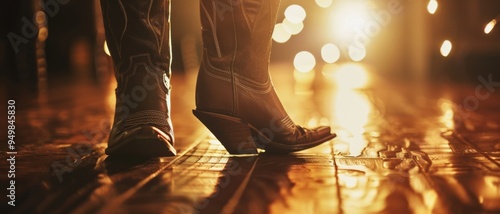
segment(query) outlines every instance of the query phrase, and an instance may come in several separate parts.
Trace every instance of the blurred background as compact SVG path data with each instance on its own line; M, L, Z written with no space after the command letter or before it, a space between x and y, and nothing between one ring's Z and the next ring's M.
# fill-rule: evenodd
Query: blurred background
M381 76L415 81L430 80L461 82L475 81L480 74L493 74L493 79L497 79L500 68L500 28L497 24L500 20L500 0L313 0L309 1L291 0L282 0L273 39L272 63L282 63L295 66L295 71L304 72L315 70L319 72L327 66L333 67L345 64L360 64ZM3 2L0 23L2 39L0 45L0 64L2 80L10 84L26 84L26 88L35 87L38 81L51 81L57 79L86 77L98 82L113 74L109 56L105 52L105 40L98 0L87 1L67 0L22 0ZM195 71L199 63L201 46L198 0L172 0L172 29L173 73ZM349 75L356 79L362 79L363 74L354 70Z

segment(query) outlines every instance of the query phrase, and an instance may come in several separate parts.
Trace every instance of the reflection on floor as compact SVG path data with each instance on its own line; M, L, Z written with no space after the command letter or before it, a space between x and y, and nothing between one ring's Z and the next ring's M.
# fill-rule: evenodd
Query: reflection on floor
M230 156L220 144L192 115L195 76L191 74L173 76L173 115L178 153L176 157L139 161L112 161L103 154L112 117L114 97L113 84L58 84L35 96L16 95L16 144L18 153L16 157L16 208L7 208L18 213L211 213L471 213L500 212L500 95L496 88L482 87L478 98L477 86L393 81L381 78L374 71L357 64L327 65L320 70L302 73L281 65L273 65L272 70L274 83L287 110L295 122L309 126L330 124L339 137L315 148L288 155L273 155L263 152L255 156ZM9 171L6 162L2 161L1 172ZM9 182L4 175L0 183L5 185Z

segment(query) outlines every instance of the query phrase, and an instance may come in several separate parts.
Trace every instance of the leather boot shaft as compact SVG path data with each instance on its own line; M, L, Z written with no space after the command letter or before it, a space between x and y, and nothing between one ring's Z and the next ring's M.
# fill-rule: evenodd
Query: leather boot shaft
M106 36L107 44L112 56L116 71L120 73L126 71L126 68L130 66L131 61L131 57L146 54L157 68L162 68L170 77L169 68L171 63L170 36L170 15L170 1L164 0L101 0L101 5Z
M274 90L268 70L272 42L271 38L279 4L278 0L263 1L251 0L200 0L200 7L203 43L203 59L198 78L196 94L196 103L198 109L235 116L247 121L257 127L262 128L279 125L281 130L288 130L293 133L295 126L286 113Z
M200 9L204 54L209 60L211 66L217 69L234 72L236 74L261 84L268 81L268 66L271 49L271 38L273 31L279 4L279 0L200 0Z

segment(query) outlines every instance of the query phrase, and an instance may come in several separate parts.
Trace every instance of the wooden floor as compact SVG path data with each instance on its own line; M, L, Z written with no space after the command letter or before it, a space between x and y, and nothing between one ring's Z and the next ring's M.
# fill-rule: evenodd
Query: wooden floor
M2 196L2 207L13 213L312 213L500 213L500 87L485 87L480 80L469 84L446 84L442 82L391 81L360 65L350 64L337 67L326 67L313 73L294 73L292 68L285 65L273 65L272 70L274 83L285 107L294 121L307 126L329 124L338 135L336 139L311 149L288 155L273 155L263 152L255 156L230 156L215 138L193 117L195 74L178 74L173 77L172 111L178 155L174 157L137 161L108 159L104 152L114 107L114 84L106 82L98 84L85 81L69 81L41 87L37 94L22 90L11 90L9 96L16 101L16 155L7 154L6 145L1 147L2 159L0 163L2 193L6 195L10 180L6 175L11 165L5 160L15 155L15 207L8 205L9 197ZM349 77L355 72L368 73L366 84L359 76Z

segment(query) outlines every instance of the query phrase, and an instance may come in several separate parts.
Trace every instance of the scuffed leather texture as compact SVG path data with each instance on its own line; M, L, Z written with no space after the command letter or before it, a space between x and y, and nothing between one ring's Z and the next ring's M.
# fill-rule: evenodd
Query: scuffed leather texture
M203 43L203 59L198 76L196 94L196 101L197 109L205 111L224 114L240 118L260 130L270 130L277 141L289 143L300 143L310 141L330 134L330 127L320 127L316 129L305 129L296 125L291 121L283 107L274 89L268 70L272 42L271 38L275 23L279 0L260 1L256 0L200 0L200 7Z

